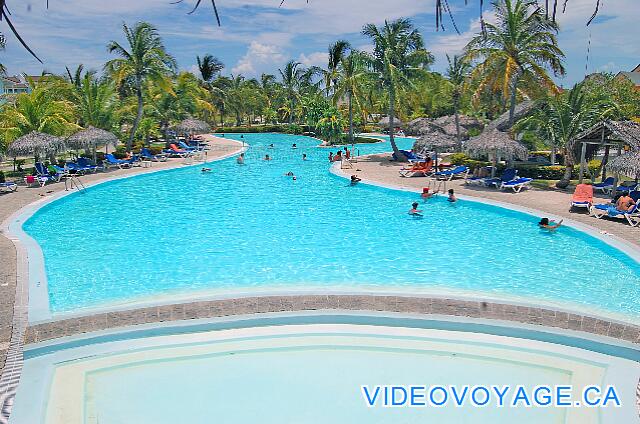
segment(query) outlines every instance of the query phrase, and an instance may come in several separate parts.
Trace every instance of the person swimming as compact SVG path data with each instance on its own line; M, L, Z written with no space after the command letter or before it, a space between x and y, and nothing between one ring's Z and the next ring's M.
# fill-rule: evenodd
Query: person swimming
M424 187L422 192L421 197L425 200L429 199L430 198L434 195L439 193L439 190L434 191L436 192L431 192L429 187Z
M293 177L295 176L293 172L291 171L288 172L283 175L286 176Z
M244 161L244 157L245 155L246 154L242 153L238 156L237 160L237 164L241 165L245 163Z
M274 148L274 144L271 144L267 147L271 148Z
M202 173L207 173L212 171L212 169L210 168L203 167L201 170Z
M333 156L333 152L330 152L328 158L329 158L329 162L333 162L334 160Z
M307 160L307 155L305 154L302 155L302 160L305 161Z
M357 183L361 181L361 178L360 178L355 174L350 177L350 183L352 186L357 184Z
M266 154L264 158L265 161L269 161L272 160L270 156L267 154Z
M539 221L538 225L540 229L543 229L549 231L554 231L558 229L562 224L564 220L560 220L557 224L555 221L550 221L549 218L544 217Z
M457 200L456 195L455 197L454 191L453 189L449 189L448 192L448 198L447 200L452 203L455 203Z
M292 146L293 149L296 149L297 147L296 143L293 143Z
M410 209L408 213L413 216L421 217L423 216L422 213L423 211L418 209L418 202L414 202L413 204L412 202L412 209Z

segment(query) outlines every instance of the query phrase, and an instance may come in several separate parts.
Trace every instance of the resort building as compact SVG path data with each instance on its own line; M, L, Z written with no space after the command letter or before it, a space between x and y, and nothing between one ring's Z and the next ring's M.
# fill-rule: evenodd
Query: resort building
M629 72L625 72L623 71L619 72L616 76L618 78L626 78L632 82L637 90L640 90L640 64L638 64L634 69Z
M28 81L30 79L35 82L41 77L37 76L30 76L26 77L18 76L4 76L0 78L0 105L15 98L18 94L31 92L31 88Z

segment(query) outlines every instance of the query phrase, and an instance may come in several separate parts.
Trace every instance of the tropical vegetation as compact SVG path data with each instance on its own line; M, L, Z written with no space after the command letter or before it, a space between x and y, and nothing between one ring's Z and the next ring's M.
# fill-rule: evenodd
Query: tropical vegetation
M408 19L388 21L381 25L366 24L361 32L374 46L370 52L360 51L346 41L338 40L328 46L326 66L306 66L295 60L284 63L279 69L254 77L226 72L224 64L209 51L195 57L194 72L180 71L153 24L142 22L123 26L123 33L107 44L107 50L114 55L100 70L86 69L81 65L68 68L63 75L47 74L30 83L31 92L18 95L0 106L0 153L15 139L33 130L64 136L90 125L113 132L131 148L156 140L168 140L176 123L190 117L206 121L218 131L279 131L295 133L309 132L331 144L353 143L360 131L390 131L393 149L397 152L393 133L397 120L407 122L420 117L436 118L454 114L458 144L462 144L461 115L471 116L486 122L508 111L514 121L515 105L524 100L535 100L537 112L526 118L515 127L531 148L556 150L566 163L566 173L559 186L567 184L578 155L573 137L602 118L627 119L640 116L640 95L630 82L602 73L566 91L554 84L552 76L564 74L563 54L556 37L559 28L553 17L536 7L535 0L494 0L495 19L484 24L484 32L479 32L459 55L447 55L446 71L442 74L432 71L434 57L427 49L422 35ZM383 117L390 117L387 129L376 125Z

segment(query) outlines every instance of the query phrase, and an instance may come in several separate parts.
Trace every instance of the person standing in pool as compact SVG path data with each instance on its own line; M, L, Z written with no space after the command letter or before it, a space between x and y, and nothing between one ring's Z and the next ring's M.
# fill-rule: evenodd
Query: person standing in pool
M355 174L350 177L350 183L352 186L357 184L357 183L361 181L361 178L360 178Z
M244 160L244 152L240 154L237 159L237 164L242 165L245 163Z
M456 195L455 197L454 191L453 189L449 189L448 192L448 201L452 203L455 203L457 200Z
M557 223L553 222L555 221L550 221L549 218L543 217L538 224L539 228L552 232L556 230L562 225L563 221L564 220L561 220Z
M307 155L305 154L302 155L302 160L305 161L307 160Z
M298 148L297 147L296 143L293 143L292 148L294 149Z
M267 153L264 158L265 161L270 161L271 159L271 158Z
M413 203L412 204L412 209L410 209L408 213L413 216L420 217L424 216L422 214L423 211L418 209L419 204L417 203L419 202L415 202Z
M329 155L329 162L333 162L334 160L333 156L333 152L330 152Z

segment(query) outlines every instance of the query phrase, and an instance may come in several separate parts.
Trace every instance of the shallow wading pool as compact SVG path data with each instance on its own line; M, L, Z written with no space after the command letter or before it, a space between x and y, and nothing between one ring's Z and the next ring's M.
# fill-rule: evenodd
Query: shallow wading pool
M184 329L166 333L151 330L133 336L113 337L105 336L101 343L62 342L27 349L25 366L11 421L15 424L42 422L52 424L177 423L244 423L256 421L277 424L285 422L386 423L424 422L541 423L585 424L633 422L636 418L634 389L640 375L640 364L631 360L555 343L472 332L384 325L397 323L378 317L374 326L344 322L292 324L277 318L262 327L253 322L248 328L188 331ZM511 407L513 392L506 394L505 407L497 407L495 397L487 407L475 407L468 401L457 407L450 401L442 407L427 406L390 408L381 406L379 398L375 407L369 407L361 385L371 388L381 385L474 387L478 385L522 386L531 393L537 385L572 385L576 394L589 385L616 386L623 408L579 408Z

